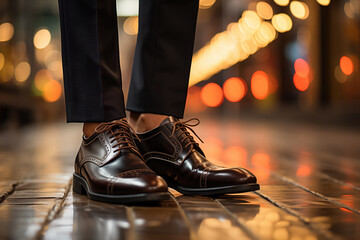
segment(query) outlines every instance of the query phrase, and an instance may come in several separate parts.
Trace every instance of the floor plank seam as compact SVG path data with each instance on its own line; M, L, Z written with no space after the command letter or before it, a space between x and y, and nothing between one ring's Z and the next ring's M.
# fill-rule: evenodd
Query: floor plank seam
M339 239L341 239L337 237L332 235L332 234L325 230L321 230L316 228L312 226L311 221L307 218L304 217L300 215L295 211L292 210L277 202L269 197L265 195L259 191L254 192L259 196L261 197L275 206L286 212L295 217L301 222L307 226L313 231L318 234L325 239L332 240Z
M324 178L325 178L336 183L341 185L350 187L356 190L360 191L360 187L356 186L352 184L347 183L341 180L335 178L323 173L319 172L317 173Z
M272 173L274 177L276 177L284 181L312 194L329 202L333 204L346 209L360 215L360 211L357 210L352 208L347 205L332 199L320 193L314 191L296 182L292 179L281 175L276 173Z
M330 181L334 182L338 184L344 185L360 191L360 187L357 186L352 184L347 183L343 181L330 176L329 175L322 172L318 170L316 170L312 173L315 174L316 174L320 177L325 178ZM286 156L285 155L286 161L282 161L282 162L287 164L290 162L288 161L293 161L293 158L290 158Z
M16 188L20 183L20 181L13 183L10 187L1 193L0 200L0 204L4 201L12 194L15 192Z
M186 213L185 212L182 208L180 204L176 199L176 198L173 194L169 192L170 196L174 201L176 204L178 209L184 220L186 224L190 230L190 239L195 240L197 239L196 229L194 229L193 225L192 225L190 220Z
M48 212L48 213L43 222L39 230L33 239L37 240L38 239L42 239L48 227L53 220L55 220L63 208L65 204L65 201L71 189L72 183L72 178L67 185L63 196L59 199L56 199L55 202L52 207Z
M233 213L217 200L218 199L210 198L214 201L230 216L233 220L238 223L240 227L244 232L244 233L252 239L260 240L251 230L246 227L244 223L239 220Z

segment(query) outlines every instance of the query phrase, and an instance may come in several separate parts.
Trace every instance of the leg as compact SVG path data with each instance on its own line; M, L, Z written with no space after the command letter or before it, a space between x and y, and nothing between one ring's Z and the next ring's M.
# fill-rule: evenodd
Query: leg
M62 50L64 73L64 83L66 100L67 118L67 122L100 122L109 121L125 117L124 103L120 70L116 8L116 4L115 0L59 0L60 18L61 24Z
M193 46L198 0L140 0L140 27L133 71L133 77L130 89L127 109L131 111L130 122L139 133L138 136L141 141L137 141L137 145L148 166L167 181L169 186L184 194L193 195L211 195L252 191L260 189L255 176L244 168L226 168L214 165L206 159L204 154L191 133L195 133L191 127L197 125L187 121L182 123L178 118L183 118Z
M137 44L135 52L134 64L127 106L127 110L138 113L152 113L156 114L174 116L179 118L183 117L188 85L188 81L192 56L196 22L198 9L198 0L140 0L139 29Z
M84 137L75 161L75 172L73 176L73 190L77 193L86 194L93 200L116 203L122 203L160 200L168 197L167 186L165 182L146 166L134 142L130 127L125 119L124 103L120 73L116 7L115 0L59 0L61 23L64 76L67 112L67 121L72 122L84 122Z

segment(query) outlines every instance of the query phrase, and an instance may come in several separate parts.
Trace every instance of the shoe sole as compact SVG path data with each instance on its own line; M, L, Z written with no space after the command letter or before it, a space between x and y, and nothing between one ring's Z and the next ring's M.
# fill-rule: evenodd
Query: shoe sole
M256 183L251 183L239 185L225 186L221 187L203 188L189 188L181 186L174 182L170 180L165 179L169 187L170 187L185 195L193 195L204 196L219 195L235 193L241 193L255 191L260 189L260 185Z
M168 199L170 195L168 192L150 193L129 194L125 195L118 195L102 194L91 191L85 179L78 175L74 173L73 176L73 192L83 195L87 195L91 200L102 202L120 204L129 203L152 202Z

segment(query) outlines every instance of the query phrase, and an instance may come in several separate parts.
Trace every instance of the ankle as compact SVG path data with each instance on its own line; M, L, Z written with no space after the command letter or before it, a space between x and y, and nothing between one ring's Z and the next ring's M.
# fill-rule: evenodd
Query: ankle
M95 133L96 129L100 124L105 123L107 122L84 122L83 125L83 133L87 138L91 136ZM121 118L124 120L126 120L126 118ZM111 122L113 121L108 121Z
M86 123L83 123L83 133L87 138L93 135L95 132L96 127L101 123L88 122L84 122Z
M137 133L140 133L148 131L155 128L159 126L163 120L167 118L169 116L156 114L146 113L142 113L130 112L128 120L130 125Z

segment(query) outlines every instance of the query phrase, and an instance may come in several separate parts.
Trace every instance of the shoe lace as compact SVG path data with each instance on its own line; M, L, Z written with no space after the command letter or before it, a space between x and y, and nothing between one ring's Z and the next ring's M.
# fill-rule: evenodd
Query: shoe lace
M134 136L140 141L141 141L137 135L131 133L135 133L134 129L126 122L127 121L122 119L120 120L115 120L111 122L100 123L97 127L96 126L95 132L99 133L106 132L110 133L110 139L113 139L109 142L112 143L116 141L118 142L112 147L117 149L112 152L117 152L123 149L130 149L141 155L137 149L133 141L133 136Z
M173 136L176 131L176 130L180 130L181 134L180 132L179 137L184 135L185 137L180 141L183 142L186 140L190 141L184 146L186 147L190 145L194 145L199 146L199 143L196 142L193 137L188 130L189 130L203 143L204 143L202 140L195 132L192 128L193 127L197 126L200 124L200 120L197 118L192 118L186 121L178 121L173 124L172 128L172 132L170 136ZM197 121L194 123L189 123L193 121Z

